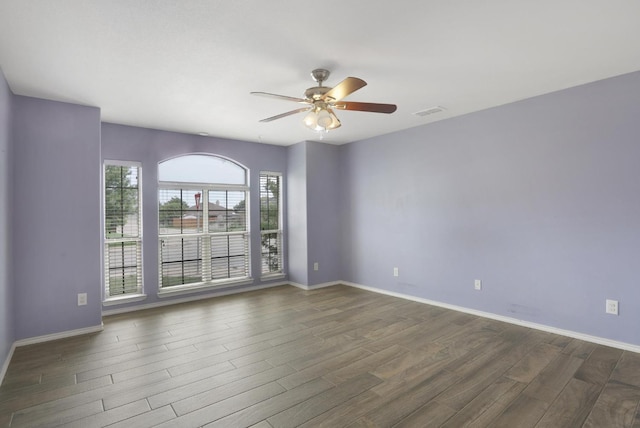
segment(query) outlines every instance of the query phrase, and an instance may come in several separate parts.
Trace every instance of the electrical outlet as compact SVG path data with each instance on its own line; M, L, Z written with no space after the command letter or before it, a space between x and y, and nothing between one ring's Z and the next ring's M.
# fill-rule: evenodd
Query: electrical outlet
M477 290L481 290L482 288L482 283L480 279L476 279L474 282L474 289Z
M77 305L80 306L87 305L87 293L78 293L77 298Z
M618 310L619 310L618 306L618 302L617 300L613 300L607 299L606 302L606 313L609 314L618 315Z
M398 267L394 267L393 270L393 275L394 277L398 277L399 275L399 269Z
M313 266L313 270L316 271L320 270L319 269L319 263L317 262L315 262Z

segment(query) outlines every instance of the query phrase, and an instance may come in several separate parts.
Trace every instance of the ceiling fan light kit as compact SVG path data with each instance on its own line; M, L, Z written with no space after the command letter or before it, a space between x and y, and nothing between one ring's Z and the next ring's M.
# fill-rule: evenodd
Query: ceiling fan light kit
M324 107L314 108L304 117L304 124L310 129L317 132L327 132L341 126L341 123L333 111L326 106Z
M395 112L398 106L391 104L383 104L342 101L342 99L368 84L364 80L353 77L348 77L332 88L321 85L329 77L330 73L327 69L316 69L311 72L312 77L319 85L305 90L304 98L299 98L262 92L251 92L251 94L295 102L308 105L308 107L300 108L261 120L260 122L268 122L302 112L307 112L303 120L304 125L316 132L327 132L340 127L341 123L332 109L384 113L389 114Z

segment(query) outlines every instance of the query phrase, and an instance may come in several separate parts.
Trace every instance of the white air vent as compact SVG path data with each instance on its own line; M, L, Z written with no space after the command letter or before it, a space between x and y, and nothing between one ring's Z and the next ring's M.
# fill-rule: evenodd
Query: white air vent
M418 111L413 113L414 115L422 117L434 114L439 113L445 110L443 107L439 106L435 106L424 110Z

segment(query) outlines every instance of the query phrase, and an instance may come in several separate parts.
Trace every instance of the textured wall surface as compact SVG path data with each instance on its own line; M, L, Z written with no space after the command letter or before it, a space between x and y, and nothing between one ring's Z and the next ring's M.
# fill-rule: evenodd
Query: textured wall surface
M296 284L309 285L308 264L308 240L307 207L307 150L308 142L303 142L287 147L287 172L286 179L288 186L288 193L286 201L288 224L287 232L289 269L289 279Z
M103 160L129 160L143 163L144 283L148 298L137 305L158 302L157 203L157 162L187 153L212 153L230 158L249 168L251 189L258 189L259 171L281 171L285 177L285 254L291 281L309 285L341 280L619 341L640 345L640 291L636 266L640 257L640 121L640 73L634 73L338 147L306 141L287 148L101 123L99 109L11 95L4 79L0 79L0 232L4 246L0 248L0 358L7 354L13 340L99 325L101 314L101 173ZM258 194L252 190L250 208L253 277L260 277ZM620 316L605 315L604 299L620 300ZM76 306L76 293L88 293L88 306ZM483 291L473 290L473 279L483 280ZM393 277L393 267L399 267L399 277Z
M638 284L638 263L640 250L640 73L634 73L343 146L341 161L344 170L343 243L344 277L347 281L629 343L640 344L640 288ZM620 300L620 316L605 315L606 298ZM473 289L474 278L483 280L483 291ZM393 267L399 267L399 277L393 277Z
M308 233L308 253L309 285L313 285L336 281L342 279L342 261L339 256L340 232L342 219L340 215L341 172L339 168L340 147L316 142L309 142L307 149L307 211ZM319 270L314 271L314 265L317 261Z
M99 109L52 101L16 96L13 105L13 160L12 239L14 308L16 339L20 339L101 325L100 275L101 262L100 253L100 113ZM77 293L87 293L88 302L87 306L77 306Z
M0 368L5 361L14 340L14 313L13 296L11 284L11 222L11 164L12 130L11 121L13 96L0 69Z

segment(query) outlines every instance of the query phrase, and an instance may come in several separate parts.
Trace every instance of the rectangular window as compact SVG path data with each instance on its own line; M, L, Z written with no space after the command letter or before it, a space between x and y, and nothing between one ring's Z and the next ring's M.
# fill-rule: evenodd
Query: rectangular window
M249 278L249 240L247 228L247 215L245 207L247 191L210 189L183 185L179 188L159 188L160 277L160 288L208 282L220 283Z
M105 300L120 297L142 294L142 223L140 165L132 163L107 161L104 165L104 247L105 269Z
M281 203L282 177L281 173L267 172L260 173L260 205L261 239L261 264L262 276L274 275L283 273L282 258L282 239L283 241Z

